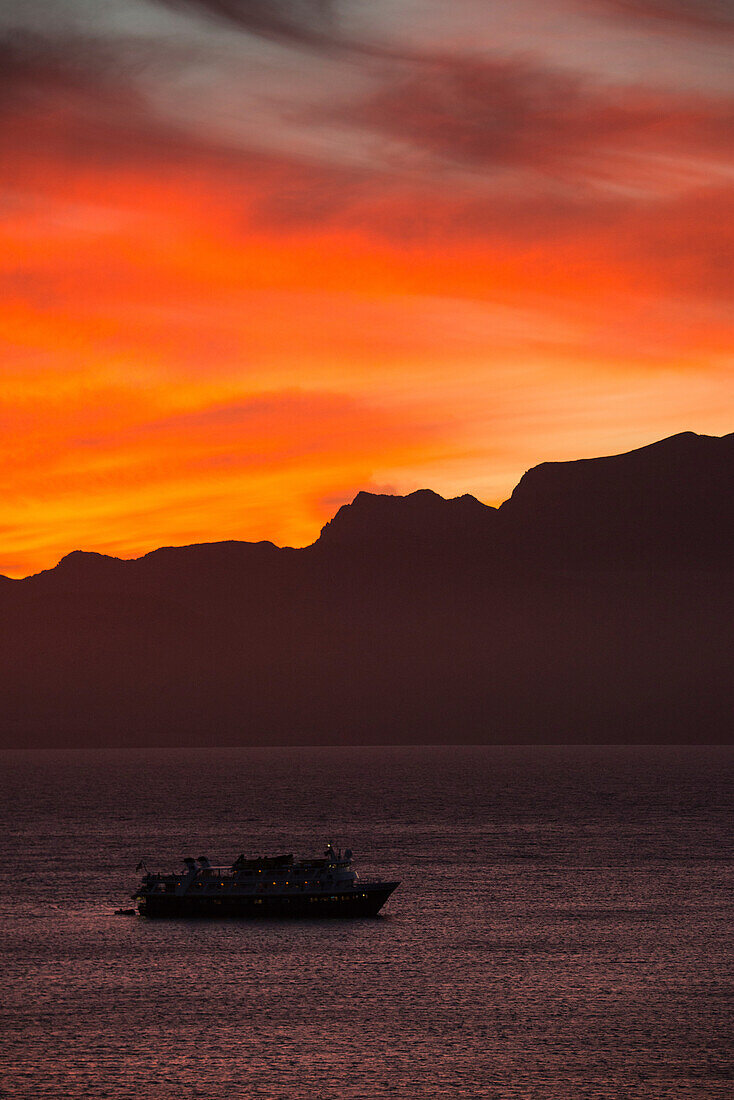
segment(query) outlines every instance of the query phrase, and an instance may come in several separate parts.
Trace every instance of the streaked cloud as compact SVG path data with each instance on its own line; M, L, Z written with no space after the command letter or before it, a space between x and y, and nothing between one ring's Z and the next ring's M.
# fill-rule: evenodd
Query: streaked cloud
M247 33L291 44L322 47L335 44L339 39L335 10L335 0L160 0L161 3L206 17L221 20Z
M622 449L686 428L714 433L730 430L731 278L734 214L732 99L709 71L694 81L698 54L691 52L685 88L632 69L615 26L657 43L661 27L674 27L676 50L685 52L686 4L596 2L574 17L572 0L533 8L564 41L546 52L537 26L519 51L516 25L493 36L494 4L434 5L411 42L410 9L398 4L196 2L91 4L85 0L58 0L42 20L44 4L0 5L0 291L0 334L4 341L0 412L7 457L0 572L26 573L77 547L132 554L166 543L237 537L301 544L311 541L338 502L371 485L474 493L499 504L529 464ZM596 55L610 58L603 75L592 71L580 45L577 66L565 63L593 23ZM728 19L729 8L697 4L696 31ZM474 46L466 38L471 12L480 20Z
M671 94L640 86L611 87L581 76L553 69L528 60L447 57L382 87L366 101L338 108L343 119L398 138L448 162L486 171L496 167L528 168L582 182L585 178L625 176L624 155L651 160L662 155L722 159L732 169L732 129L734 122L734 98Z
M595 2L630 19L640 18L648 20L654 20L685 33L695 29L713 33L730 32L734 31L734 3L730 0L595 0Z

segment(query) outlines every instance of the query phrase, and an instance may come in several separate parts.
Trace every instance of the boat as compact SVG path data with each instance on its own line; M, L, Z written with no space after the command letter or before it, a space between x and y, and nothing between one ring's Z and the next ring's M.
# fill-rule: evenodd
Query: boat
M400 882L360 878L352 868L353 854L349 847L342 853L329 844L322 857L295 860L293 854L251 858L240 855L230 866L213 866L206 856L184 858L182 870L170 873L149 871L141 862L137 869L145 869L141 884L133 897L137 901L139 914L152 918L183 917L314 918L375 917Z

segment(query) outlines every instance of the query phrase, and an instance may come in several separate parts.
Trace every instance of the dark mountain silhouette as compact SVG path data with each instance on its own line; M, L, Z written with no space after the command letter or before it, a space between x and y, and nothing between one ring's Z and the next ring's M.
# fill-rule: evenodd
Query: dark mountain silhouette
M565 463L544 463L525 474L507 502L500 509L501 519L516 532L534 530L540 542L544 562L554 566L654 567L673 566L688 568L731 566L734 523L734 434L722 438L701 436L688 432L622 455Z
M302 550L235 542L160 549L132 562L83 551L69 554L54 568L22 581L0 580L2 682L0 686L0 744L59 745L441 742L710 742L730 740L734 713L734 434L719 439L685 433L621 456L541 465L525 474L509 500L495 510L466 495L449 501L426 489L402 498L361 493L325 526L315 544Z
M417 550L439 543L444 550L447 544L486 538L496 532L495 519L498 510L481 503L469 494L448 500L425 488L404 497L359 492L351 504L342 506L334 518L325 525L316 545L333 547L366 546L377 544L388 546L413 544Z

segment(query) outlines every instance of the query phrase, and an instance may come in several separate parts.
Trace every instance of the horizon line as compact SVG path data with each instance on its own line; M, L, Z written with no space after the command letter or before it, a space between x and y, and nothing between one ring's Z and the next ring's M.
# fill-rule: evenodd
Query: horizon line
M371 492L365 489L358 489L350 500L339 506L333 516L323 524L314 541L300 546L280 545L268 539L251 540L234 538L209 540L175 544L165 544L128 557L110 554L97 550L88 550L77 547L66 552L52 565L33 573L20 576L0 574L0 581L19 582L30 580L55 570L63 562L75 555L88 555L121 562L137 562L162 551L192 549L198 547L233 545L254 546L271 546L275 549L295 552L308 549L316 545L325 529L343 507L352 506L360 495L398 499L405 499L420 494L430 494L444 501L449 502L470 498L482 506L496 512L511 499L515 489L526 474L545 465L568 465L623 456L643 451L685 437L722 440L734 436L734 432L716 435L686 429L631 449L610 454L587 456L565 460L544 460L526 469L520 477L509 496L497 505L488 504L469 492L448 498L427 486L404 493Z

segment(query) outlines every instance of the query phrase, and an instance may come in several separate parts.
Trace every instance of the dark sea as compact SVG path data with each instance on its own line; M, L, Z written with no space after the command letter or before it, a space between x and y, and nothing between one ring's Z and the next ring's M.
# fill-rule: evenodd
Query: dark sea
M731 1098L733 1094L734 754L718 748L461 748L71 751L2 753L3 864L0 903L3 941L1 1098L224 1098L276 1100L369 1100L386 1097L522 1100ZM136 863L175 868L186 854L228 863L238 852L320 854L327 841L354 848L358 871L402 880L378 919L347 921L156 921L115 915L137 886Z

